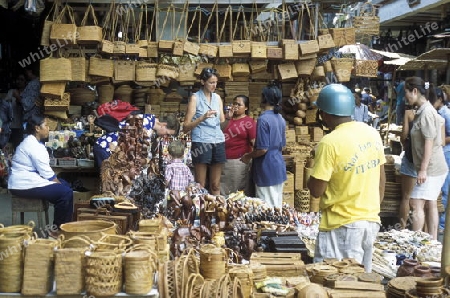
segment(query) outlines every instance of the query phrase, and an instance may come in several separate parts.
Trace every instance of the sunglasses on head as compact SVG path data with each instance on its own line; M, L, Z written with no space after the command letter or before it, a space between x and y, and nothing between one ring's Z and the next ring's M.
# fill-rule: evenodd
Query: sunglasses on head
M207 73L216 74L217 72L217 70L213 68L205 68L205 73Z

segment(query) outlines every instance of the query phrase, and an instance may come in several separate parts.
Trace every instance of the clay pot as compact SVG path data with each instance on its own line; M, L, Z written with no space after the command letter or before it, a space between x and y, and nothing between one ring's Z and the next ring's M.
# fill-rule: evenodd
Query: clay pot
M410 259L406 259L402 262L404 263L398 268L396 277L414 276L414 267L418 265L418 261L416 260Z
M431 269L429 266L419 265L414 267L414 276L417 277L432 277Z

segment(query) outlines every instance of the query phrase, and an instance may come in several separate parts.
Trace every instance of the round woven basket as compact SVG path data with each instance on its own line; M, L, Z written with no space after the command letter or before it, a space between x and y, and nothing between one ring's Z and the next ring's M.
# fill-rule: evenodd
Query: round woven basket
M216 247L215 245L211 245L207 244L200 248L200 272L205 279L218 279L223 276L226 272L227 253L224 249Z
M24 260L23 256L24 240L29 239L28 235L19 234L15 235L11 234L4 234L0 236L0 250L3 252L8 252L8 257L0 259L0 273L2 277L0 280L0 292L5 293L20 293L22 284L23 276L23 270Z
M157 242L157 238L155 234L154 233L140 232L131 232L130 230L129 235L130 239L132 240L134 244L137 244L144 245L150 248L155 251L159 250L158 249Z
M132 96L133 90L129 85L121 85L121 86L117 88L114 92L114 99L119 99L124 102L128 102L131 103Z
M23 235L23 236L27 235L31 236L33 232L35 225L34 221L29 221L27 225L14 225L6 227L5 228L3 224L0 224L0 235L13 236L18 236Z
M157 257L151 251L147 249L137 250L127 252L125 256L125 290L127 294L143 295L149 293L153 286L154 274L156 267L155 262Z
M93 102L95 101L95 96L96 98L95 92L85 88L77 88L69 90L70 96L70 105L74 105L81 106L86 103Z
M141 220L139 222L139 232L143 232L158 233L162 224L162 219L161 217L157 217L153 219L149 219Z
M78 236L82 235L87 236L93 241L97 241L106 234L116 234L116 230L117 226L115 223L109 221L99 220L87 220L85 221L69 222L60 226L62 233L66 239L70 239L71 237Z
M106 84L102 85L99 85L97 86L98 98L99 103L101 104L105 103L110 102L113 100L114 94L114 86L111 84Z
M125 250L129 248L130 248L133 243L132 239L129 238L131 237L120 235L104 234L95 244L98 250L99 249L104 249L106 250L111 249L109 250L120 249Z
M86 288L86 292L90 295L98 296L102 297L115 295L121 291L122 287L122 253L106 252L93 252L86 255L86 271L85 276Z
M250 297L252 293L253 285L253 271L249 267L245 267L241 266L243 267L238 267L230 268L229 270L229 274L232 280L237 279L240 281L240 288L241 288L244 295L244 297Z
M294 206L297 211L302 212L310 212L310 192L307 188L302 190L297 190L295 193L294 202Z

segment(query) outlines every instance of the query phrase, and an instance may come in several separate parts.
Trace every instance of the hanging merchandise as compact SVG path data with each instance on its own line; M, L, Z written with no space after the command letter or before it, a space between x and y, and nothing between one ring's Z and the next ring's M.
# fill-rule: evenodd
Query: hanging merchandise
M55 20L51 28L50 35L50 41L53 43L57 43L61 46L64 42L64 45L71 44L76 44L77 28L75 22L74 15L72 7L66 4L58 16ZM68 23L63 23L64 19L65 21L67 16Z
M30 15L34 17L39 17L45 8L45 1L41 0L25 0L24 6L24 10Z
M100 51L104 53L112 54L114 51L114 45L112 41L112 37L114 34L114 18L115 6L115 2L111 2L108 12L106 14L103 25L102 24L103 30L102 39L101 44Z
M220 32L218 36L217 41L219 45L218 52L218 56L221 58L228 58L233 57L233 48L231 44L224 44L220 42L222 42L222 38L226 24L227 19L229 22L229 36L231 39L232 33L232 8L230 4L226 9L224 17L222 21L222 26Z
M216 13L216 36L218 36L218 22L219 20L217 19L218 11L217 13L218 5L217 0L216 0L212 8L202 34L199 41L200 43L198 54L206 58L214 58L217 56L218 48L217 46L206 43L205 37L207 30L208 32L209 26L212 18Z
M87 9L81 22L80 27L77 28L78 35L77 44L96 44L102 41L102 34L103 36L102 28L98 26L98 23L94 8L90 3ZM87 21L90 14L94 25L87 25Z
M238 10L236 17L236 21L233 30L231 40L232 46L233 56L238 57L247 56L251 54L251 42L249 39L249 29L247 26L247 21L245 15L244 7L241 5ZM238 24L240 15L242 16L243 25L239 26ZM239 36L239 40L235 40L236 36L236 32L239 27L239 31L240 29Z
M50 44L50 34L51 28L54 22L59 14L61 7L60 8L61 4L59 0L55 1L54 2L49 12L44 21L43 27L42 29L40 45L43 46L49 46Z

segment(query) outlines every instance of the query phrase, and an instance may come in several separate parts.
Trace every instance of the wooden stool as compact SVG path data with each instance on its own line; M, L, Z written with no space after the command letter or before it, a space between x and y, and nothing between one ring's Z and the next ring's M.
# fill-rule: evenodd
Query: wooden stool
M41 229L45 227L43 220L42 213L43 211L45 215L45 224L48 225L49 223L49 217L48 212L49 204L47 201L39 199L33 199L12 195L12 202L11 206L12 216L12 225L16 224L17 213L20 212L20 222L23 226L24 222L24 212L37 212L38 224Z

